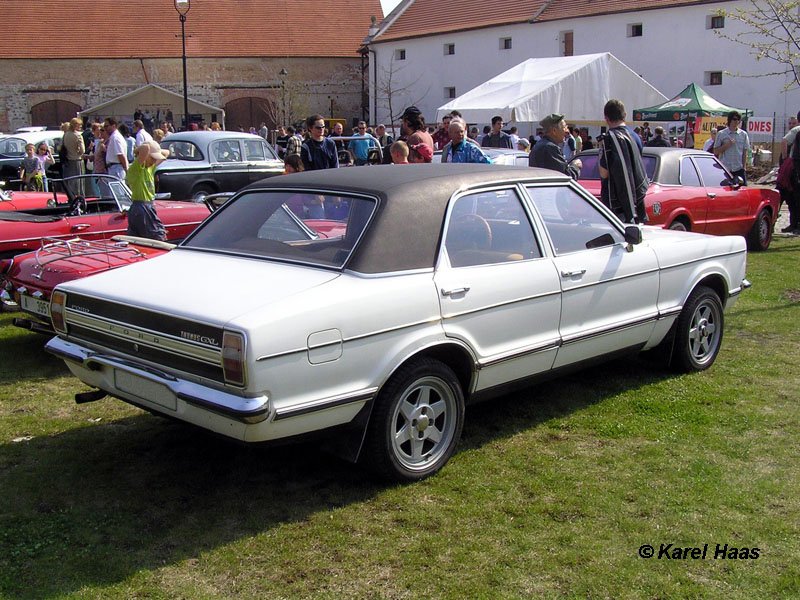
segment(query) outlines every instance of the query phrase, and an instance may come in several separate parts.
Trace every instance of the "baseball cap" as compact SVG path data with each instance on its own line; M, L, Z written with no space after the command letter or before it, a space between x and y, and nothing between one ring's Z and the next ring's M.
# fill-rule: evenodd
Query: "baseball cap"
M553 113L546 116L540 120L540 126L546 130L558 124L562 120L564 119L564 115L562 114Z
M401 119L408 117L422 115L421 111L415 106L412 105L406 108L402 114Z

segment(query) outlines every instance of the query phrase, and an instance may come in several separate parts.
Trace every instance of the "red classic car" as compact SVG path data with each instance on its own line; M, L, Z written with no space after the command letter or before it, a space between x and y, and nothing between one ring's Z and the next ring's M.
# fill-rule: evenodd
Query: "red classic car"
M43 208L57 204L65 203L69 201L67 195L63 193L23 191L17 191L11 192L0 188L0 211L17 211Z
M646 172L651 182L645 200L649 224L671 229L718 235L740 235L746 237L750 250L765 250L769 247L779 207L779 194L773 189L741 186L713 154L699 150L679 148L654 148L644 147L642 156ZM598 166L598 150L589 150L574 157L583 161L579 182L598 199L601 195L601 183Z
M159 256L175 248L174 244L130 236L119 235L107 240L86 240L78 238L70 240L46 238L40 241L41 247L34 251L21 254L0 261L0 308L5 311L23 311L27 316L14 318L13 323L20 327L42 333L53 334L50 318L49 299L54 287L61 283L85 277ZM329 239L344 235L346 228L346 221L330 219L300 219L287 206L276 212L265 224L264 234L278 235L281 239L306 242L316 239ZM208 202L209 208L214 209L219 205ZM189 206L203 206L186 203L182 204Z
M25 251L39 248L42 238L69 239L79 236L84 239L107 239L127 231L127 212L131 204L131 193L125 183L109 175L87 175L59 180L66 202L61 202L59 192L53 192L48 206L14 211L0 211L0 258L6 258ZM209 215L209 208L203 204L155 200L154 204L167 232L167 241L181 241Z

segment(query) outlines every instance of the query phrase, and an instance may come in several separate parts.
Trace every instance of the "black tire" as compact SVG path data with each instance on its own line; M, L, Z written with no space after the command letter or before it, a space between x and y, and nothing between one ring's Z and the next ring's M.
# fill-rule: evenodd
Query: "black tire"
M455 450L462 432L464 416L464 396L459 382L452 370L440 361L421 357L406 364L393 375L379 393L369 422L365 444L362 450L362 460L381 477L391 481L408 482L421 480L435 473L445 465Z
M217 192L208 185L198 185L193 188L191 194L191 200L194 202L203 202L207 196Z
M747 238L747 243L748 249L755 251L764 251L768 249L772 239L773 227L769 211L763 208L759 213Z
M685 222L679 219L674 221L670 224L668 229L676 231L689 231L689 229Z
M677 320L671 363L672 367L681 372L701 371L710 367L715 361L722 343L724 328L724 316L722 302L715 291L705 286L698 286L690 295Z

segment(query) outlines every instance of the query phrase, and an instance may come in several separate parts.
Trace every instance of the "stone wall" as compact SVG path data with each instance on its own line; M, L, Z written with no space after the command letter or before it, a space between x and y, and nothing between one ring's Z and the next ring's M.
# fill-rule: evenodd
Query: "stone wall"
M278 103L285 99L299 116L317 112L328 116L333 101L334 117L350 120L361 118L361 100L360 57L344 58L192 58L187 61L188 96L192 99L223 108L230 101L245 97L263 98ZM182 62L180 58L156 59L131 58L122 60L72 59L42 61L38 60L0 59L0 131L8 132L22 126L30 125L30 111L33 106L48 100L67 100L85 109L107 102L150 83L157 84L182 95ZM279 72L285 68L289 75L281 76Z

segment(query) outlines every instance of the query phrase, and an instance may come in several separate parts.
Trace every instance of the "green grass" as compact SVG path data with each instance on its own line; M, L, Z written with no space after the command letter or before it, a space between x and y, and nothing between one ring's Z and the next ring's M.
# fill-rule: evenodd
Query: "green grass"
M40 350L45 338L11 327L9 314L0 317L0 593L3 598L778 598L800 598L800 440L800 240L776 238L769 252L749 255L748 276L754 285L728 314L722 352L715 366L705 373L676 376L645 359L621 360L468 409L461 449L439 475L418 484L391 487L370 480L364 472L309 445L274 448L244 447L145 413L113 399L77 406L72 395L85 389L61 363ZM711 547L706 560L641 559L637 553L642 544ZM756 560L712 559L715 544L761 549Z

